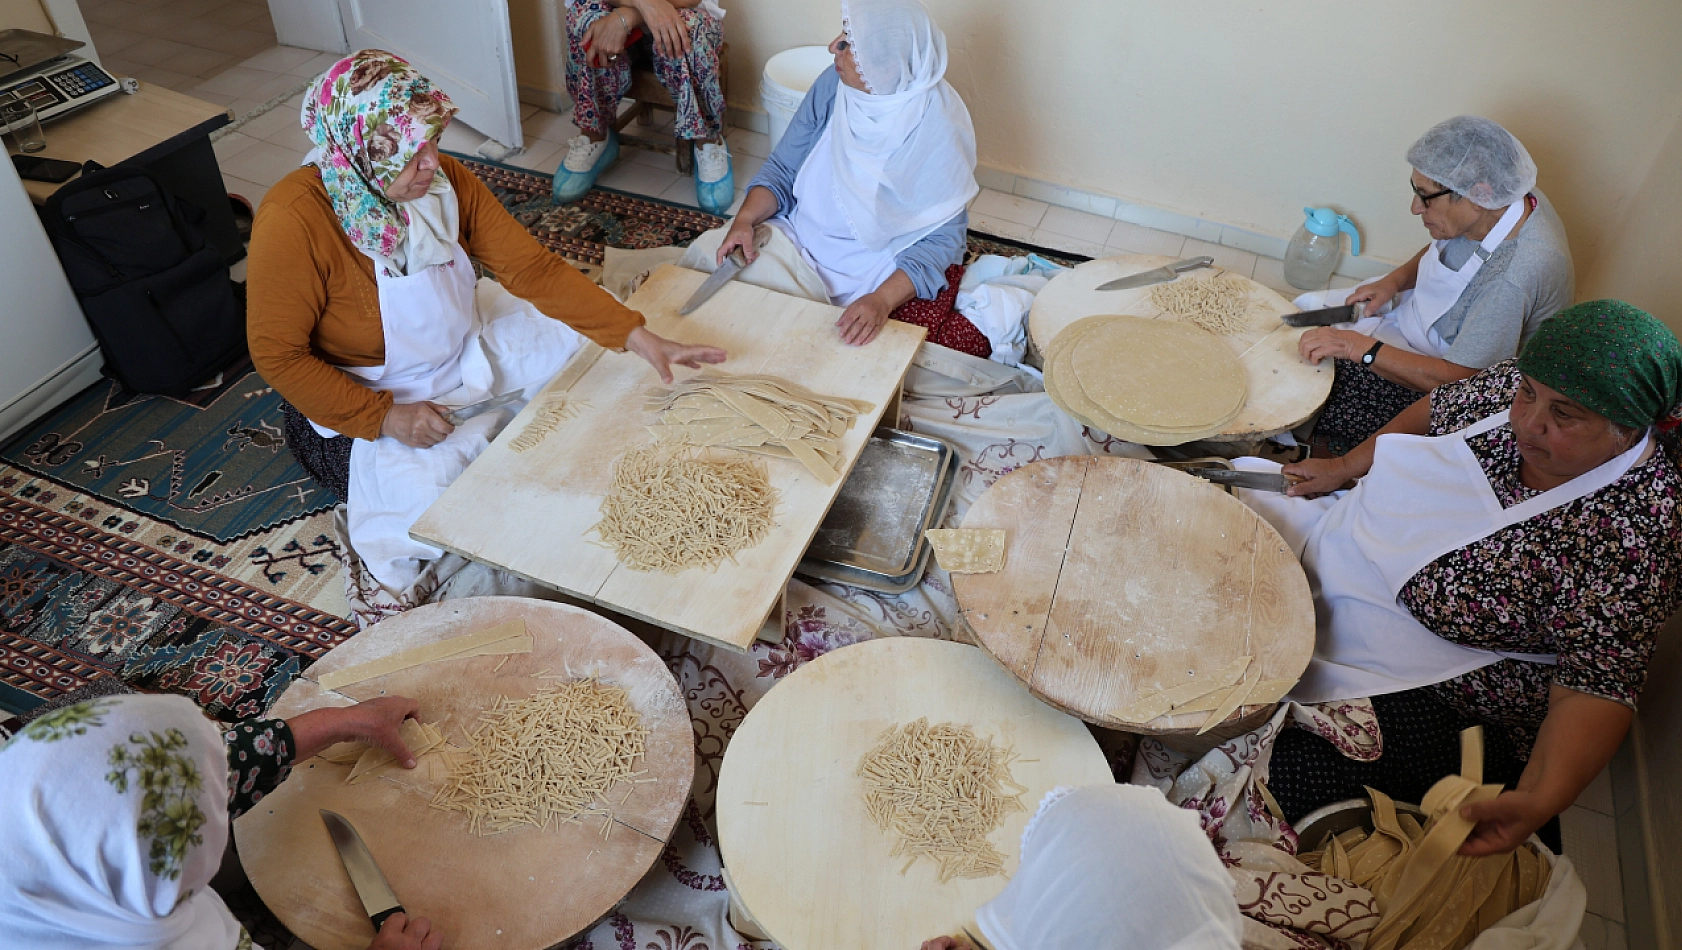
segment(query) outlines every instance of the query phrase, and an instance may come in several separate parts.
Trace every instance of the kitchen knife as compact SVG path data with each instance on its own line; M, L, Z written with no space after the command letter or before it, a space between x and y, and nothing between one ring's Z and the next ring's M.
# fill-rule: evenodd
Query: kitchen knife
M443 417L451 426L458 426L469 419L501 407L515 401L520 397L522 390L513 390L476 403L447 412Z
M1175 262L1166 266L1110 281L1100 285L1096 289L1100 291L1112 291L1136 288L1174 280L1181 273L1214 265L1213 257L1201 256Z
M698 308L748 265L745 256L741 248L735 248L679 310L679 315L687 315ZM762 224L754 228L754 242L756 250L762 250L770 240L770 226Z
M1326 326L1358 320L1361 315L1360 311L1361 303L1283 315L1282 319L1285 324L1293 327Z
M1251 472L1212 467L1208 468L1191 468L1183 469L1186 473L1203 478L1217 484L1271 492L1282 493L1302 480L1298 477L1277 473Z
M377 933L385 920L393 914L405 912L358 833L348 821L338 814L322 808L319 812L329 832L343 865Z

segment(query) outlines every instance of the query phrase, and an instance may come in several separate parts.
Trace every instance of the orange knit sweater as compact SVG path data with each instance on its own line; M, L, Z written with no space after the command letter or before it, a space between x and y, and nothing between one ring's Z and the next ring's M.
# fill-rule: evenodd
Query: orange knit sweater
M338 222L316 168L304 166L286 176L267 193L255 218L248 267L248 337L252 361L265 380L312 421L354 438L376 439L393 397L371 389L335 367L374 366L384 363L384 340L373 261L351 244ZM630 332L645 322L640 314L626 307L534 240L477 178L458 161L442 155L442 168L454 187L460 209L459 241L468 255L490 267L507 290L606 348L621 348Z

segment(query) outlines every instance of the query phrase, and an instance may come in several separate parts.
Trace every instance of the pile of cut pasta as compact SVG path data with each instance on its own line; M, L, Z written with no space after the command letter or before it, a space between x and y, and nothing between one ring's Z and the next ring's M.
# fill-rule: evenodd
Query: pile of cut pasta
M1309 868L1350 881L1371 891L1379 901L1380 921L1365 942L1366 950L1462 950L1485 930L1514 911L1542 897L1553 869L1548 859L1527 842L1511 853L1467 858L1456 853L1476 824L1459 816L1461 805L1495 797L1503 787L1481 784L1483 748L1481 729L1475 726L1462 734L1463 760L1461 774L1448 776L1432 787L1421 804L1427 819L1422 825L1413 815L1399 812L1390 797L1370 788L1374 831L1356 828L1328 838L1320 850L1298 856Z
M580 412L584 404L575 404L562 392L544 396L533 417L510 443L509 447L516 452L524 452L539 445L559 423L575 416Z
M929 724L925 717L885 731L863 758L856 773L863 779L865 804L872 820L896 839L890 856L908 855L902 874L921 857L935 861L942 884L956 877L977 878L1003 873L1003 856L987 838L1002 825L1006 814L1025 809L1019 797L1027 790L1011 778L1012 751L976 736L972 728L949 723Z
M628 451L615 464L611 486L601 505L602 519L594 528L604 543L613 548L619 560L634 569L674 574L693 568L714 566L765 539L772 527L777 495L761 465L737 456L714 458L691 450L656 444Z
M872 410L872 403L818 394L790 381L770 376L702 373L663 391L652 392L647 408L659 412L658 424L648 427L658 441L683 445L727 447L770 456L796 459L827 485L839 481L840 439L860 414Z
M527 825L546 828L552 823L578 822L585 815L601 815L603 836L611 834L612 810L630 796L636 783L649 781L635 766L644 753L648 733L624 688L588 679L550 686L518 701L503 697L481 717L469 748L453 756L451 774L432 802L436 808L467 813L474 834L496 834ZM608 794L620 783L633 785L615 802Z
M1234 335L1248 330L1252 288L1248 279L1229 273L1223 273L1210 277L1185 277L1158 285L1151 290L1150 301L1159 311L1176 319L1187 322L1216 335Z

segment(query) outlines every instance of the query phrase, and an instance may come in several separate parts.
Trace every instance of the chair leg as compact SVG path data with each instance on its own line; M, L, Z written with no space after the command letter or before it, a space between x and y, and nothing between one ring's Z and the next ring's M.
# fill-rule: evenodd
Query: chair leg
M694 168L694 152L695 144L693 140L686 139L675 135L675 155L677 171L681 175L692 175Z

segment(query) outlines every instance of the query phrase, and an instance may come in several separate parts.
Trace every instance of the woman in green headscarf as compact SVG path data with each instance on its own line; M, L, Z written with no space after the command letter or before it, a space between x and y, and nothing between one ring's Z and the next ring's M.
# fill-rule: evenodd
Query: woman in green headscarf
M1570 307L1542 325L1518 357L1431 392L1347 456L1288 465L1283 471L1307 479L1285 496L1243 491L1242 497L1297 547L1314 592L1318 627L1315 657L1290 698L1308 704L1335 702L1360 717L1368 703L1383 736L1381 756L1355 763L1318 736L1294 729L1279 735L1268 782L1290 820L1370 786L1412 803L1442 776L1459 771L1458 732L1471 725L1485 726L1488 779L1510 790L1465 812L1479 823L1463 854L1511 850L1569 806L1605 766L1628 727L1658 630L1682 602L1682 473L1652 436L1672 425L1682 395L1682 346L1665 324L1628 304L1603 299Z

